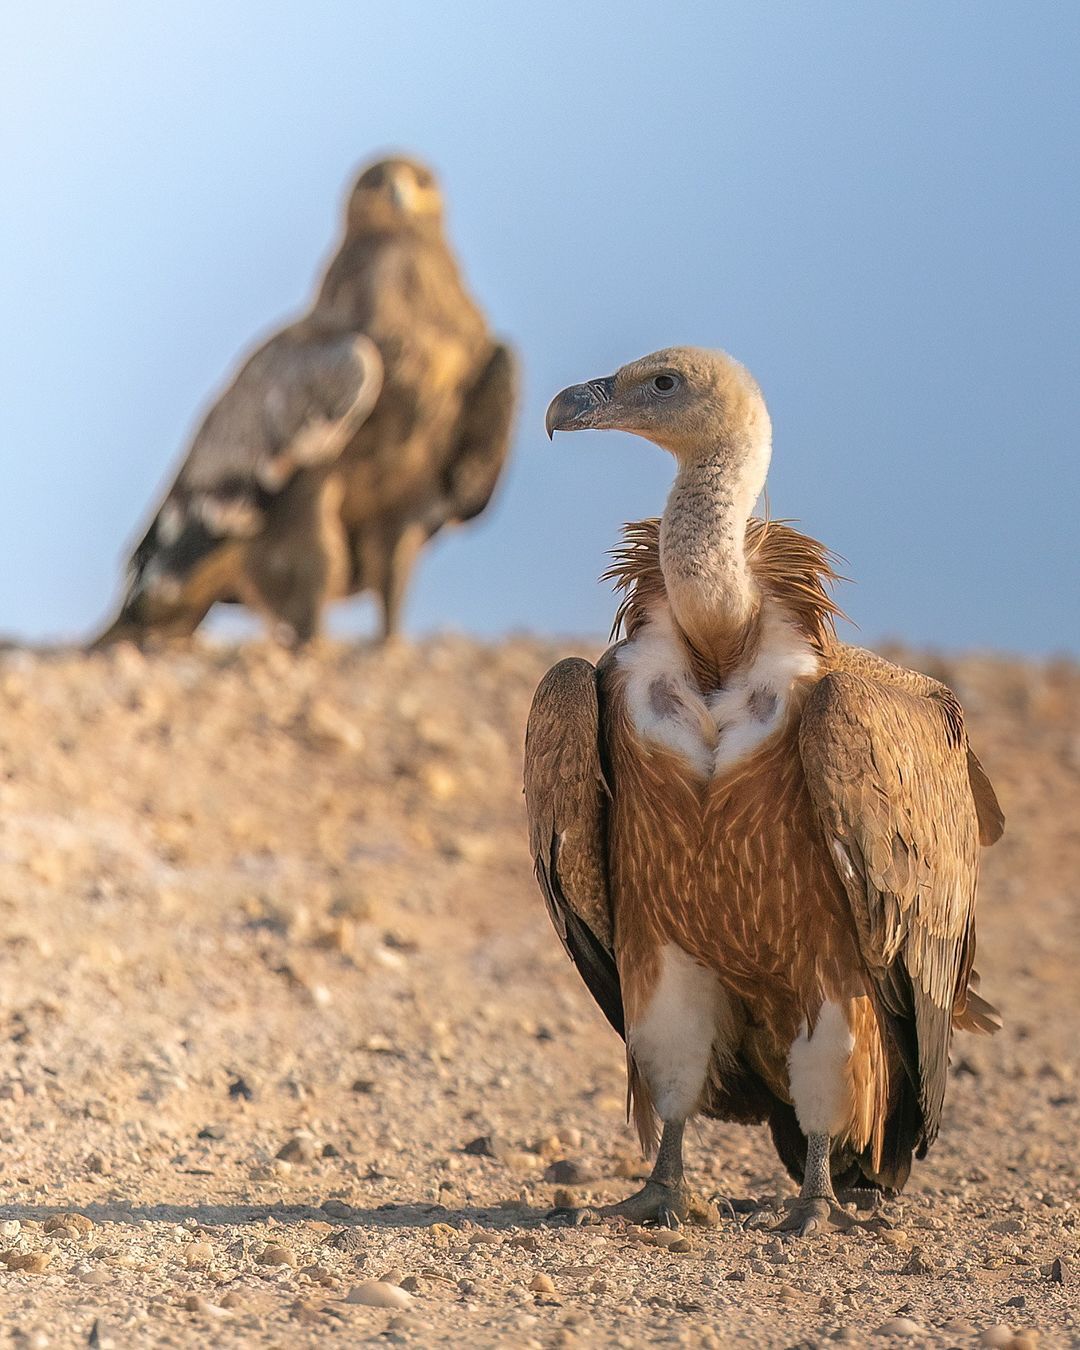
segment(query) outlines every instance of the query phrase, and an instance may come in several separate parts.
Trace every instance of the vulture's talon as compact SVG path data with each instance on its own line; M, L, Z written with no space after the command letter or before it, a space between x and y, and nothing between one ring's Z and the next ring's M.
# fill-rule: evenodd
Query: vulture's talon
M594 1224L598 1222L596 1211L588 1207L558 1207L549 1211L545 1216L545 1220L558 1226L585 1226Z
M798 1197L785 1203L786 1215L773 1225L762 1225L775 1233L792 1233L797 1236L806 1237L817 1233L834 1232L848 1233L860 1228L867 1232L878 1232L892 1227L891 1223L879 1214L865 1219L860 1219L849 1213L835 1198L820 1197Z
M621 1202L603 1207L597 1212L600 1218L621 1218L632 1223L677 1229L687 1222L703 1226L716 1226L719 1221L719 1212L715 1204L705 1201L683 1183L670 1185L650 1179L641 1190Z

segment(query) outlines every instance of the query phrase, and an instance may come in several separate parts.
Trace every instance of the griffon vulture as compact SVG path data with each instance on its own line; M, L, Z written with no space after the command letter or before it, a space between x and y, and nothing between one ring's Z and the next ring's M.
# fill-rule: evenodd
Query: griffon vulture
M329 265L309 314L260 349L211 411L148 533L136 550L119 619L100 639L191 633L216 600L243 601L265 612L284 641L303 641L318 632L325 604L335 598L371 590L381 603L383 636L396 632L410 573L424 542L445 525L469 521L487 506L508 454L516 396L516 367L512 350L493 338L463 282L443 229L442 198L431 171L411 159L393 158L374 163L361 174L348 199L343 242ZM301 337L343 353L351 341L365 372L353 407L328 426L321 393L279 369L281 349L294 352L306 371L317 365L314 346L305 356ZM284 433L301 437L302 453L278 453ZM293 420L281 426L281 404Z
M644 1190L606 1212L673 1223L699 1211L681 1164L684 1123L696 1112L743 1122L768 1121L780 1157L802 1188L779 1227L803 1233L860 1222L838 1204L835 1186L898 1191L939 1130L953 1028L994 1030L997 1014L972 988L978 848L999 838L1004 822L992 788L968 743L961 707L945 685L837 641L828 587L836 578L826 548L785 525L750 518L771 458L771 419L748 371L722 353L674 347L557 394L547 412L547 431L613 427L642 435L675 456L677 473L662 518L630 526L611 574L625 593L615 624L625 632L595 667L580 659L560 661L536 691L526 734L525 787L536 876L563 944L612 1025L625 1037L633 1113L646 1148L662 1123L656 1166Z

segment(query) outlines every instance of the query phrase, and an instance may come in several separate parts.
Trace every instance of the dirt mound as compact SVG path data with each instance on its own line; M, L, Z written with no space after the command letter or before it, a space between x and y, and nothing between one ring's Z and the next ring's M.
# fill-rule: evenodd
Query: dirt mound
M545 1227L553 1203L625 1195L642 1168L624 1120L622 1051L560 951L533 885L524 842L519 746L535 681L556 656L587 647L521 639L491 646L447 638L381 652L340 646L294 657L262 645L143 656L126 648L93 657L8 650L0 656L0 1047L0 1279L7 1327L29 1345L101 1344L302 1345L390 1336L419 1345L761 1344L864 1340L873 1332L965 1345L994 1325L1041 1332L1041 1345L1077 1343L1071 1312L1080 1261L1077 967L1080 961L1080 670L1073 664L901 656L953 684L1008 817L1007 837L984 858L979 968L1007 1023L997 1039L959 1041L943 1135L900 1203L892 1234L784 1242L730 1222L665 1238L611 1227ZM740 1204L789 1189L762 1131L707 1125L692 1130L687 1161L702 1188Z

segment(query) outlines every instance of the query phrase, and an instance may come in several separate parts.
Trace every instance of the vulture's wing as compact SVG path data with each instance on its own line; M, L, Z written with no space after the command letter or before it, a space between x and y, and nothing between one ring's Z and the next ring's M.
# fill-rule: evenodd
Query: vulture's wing
M597 671L587 660L569 657L551 668L538 686L529 715L526 737L524 778L531 847L536 874L554 925L563 945L611 1025L622 1035L624 1030L621 990L614 956L605 849L607 791L600 758L600 722Z
M826 675L813 689L801 718L800 747L810 793L850 900L864 957L920 1103L926 1144L936 1135L945 1090L952 1025L993 1024L993 1011L969 989L975 945L975 905L980 833L992 834L989 819L980 827L980 813L998 805L980 766L973 784L961 708L948 688L913 672L897 672L896 682L841 670Z
M501 344L496 346L489 360L466 397L452 454L444 472L443 501L446 522L464 523L479 515L489 503L506 462L509 451L519 383L517 360L511 347Z
M367 338L355 335L327 335L300 323L281 332L259 349L244 365L204 419L172 487L132 557L128 587L117 629L153 625L187 603L216 598L211 592L222 571L222 560L237 544L260 533L274 500L299 471L332 464L370 411L381 389L382 365L377 349Z

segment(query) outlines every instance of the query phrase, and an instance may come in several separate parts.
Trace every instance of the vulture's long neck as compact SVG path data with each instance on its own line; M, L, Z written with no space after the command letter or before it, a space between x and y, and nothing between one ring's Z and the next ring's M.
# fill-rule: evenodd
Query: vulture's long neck
M768 440L759 446L722 447L680 464L660 525L660 562L673 615L694 648L722 673L730 669L752 642L760 607L760 592L747 564L745 545L746 524L764 483L769 457Z

